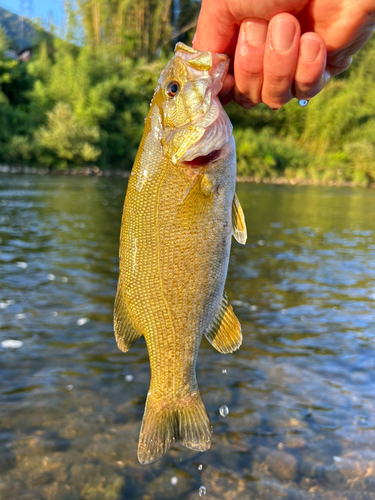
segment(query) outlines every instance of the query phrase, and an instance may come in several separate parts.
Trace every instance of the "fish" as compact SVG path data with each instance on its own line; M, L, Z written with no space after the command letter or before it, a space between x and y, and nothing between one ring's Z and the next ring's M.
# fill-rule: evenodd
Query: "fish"
M224 288L228 267L232 234L239 243L245 244L247 235L244 214L235 192L236 176L236 152L231 123L219 100L218 96L228 69L229 59L227 55L198 51L178 42L173 57L162 72L155 91L145 123L144 131L128 183L121 226L119 261L119 277L114 312L114 329L118 348L126 353L140 337L144 336L149 354L151 377L138 444L138 459L141 464L148 464L160 458L177 442L192 450L205 451L210 448L212 431L211 422L199 391L196 375L196 361L203 334L220 353L231 353L240 347L242 340L241 326L227 298Z

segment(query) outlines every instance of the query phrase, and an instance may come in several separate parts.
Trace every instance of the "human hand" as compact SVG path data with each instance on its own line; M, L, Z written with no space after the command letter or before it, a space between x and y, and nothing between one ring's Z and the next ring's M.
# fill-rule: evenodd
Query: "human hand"
M323 88L329 77L337 74L349 67L352 55L360 49L372 34L375 24L375 0L281 0L277 2L264 0L203 0L194 45L196 49L227 53L233 60L232 74L228 75L221 93L221 98L224 104L234 100L248 109L261 102L276 110L295 96L300 99L308 99L314 96Z

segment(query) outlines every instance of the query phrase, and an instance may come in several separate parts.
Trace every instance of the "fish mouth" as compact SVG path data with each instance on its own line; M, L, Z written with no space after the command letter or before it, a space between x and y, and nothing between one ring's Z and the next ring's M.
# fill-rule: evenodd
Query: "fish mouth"
M204 166L206 166L216 161L220 158L221 154L221 149L217 149L206 155L200 156L198 156L191 160L183 161L184 165L188 166L194 169Z

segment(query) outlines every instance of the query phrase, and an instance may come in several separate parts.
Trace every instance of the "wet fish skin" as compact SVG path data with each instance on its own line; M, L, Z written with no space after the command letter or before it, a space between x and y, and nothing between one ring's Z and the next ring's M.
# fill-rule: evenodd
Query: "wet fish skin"
M149 463L160 458L177 440L190 449L204 451L210 447L212 430L209 418L198 389L195 367L202 334L221 352L232 352L240 346L242 339L240 325L223 291L228 267L232 231L238 241L245 243L246 229L242 210L235 193L236 159L231 124L217 97L228 66L227 56L195 51L182 44L177 44L175 56L161 74L146 121L144 132L129 182L124 206L120 243L120 271L114 316L115 335L119 348L126 352L140 336L145 335L151 366L151 381L139 441L138 458L141 463ZM177 83L179 89L175 96L167 95L172 83ZM200 166L196 158L209 155Z

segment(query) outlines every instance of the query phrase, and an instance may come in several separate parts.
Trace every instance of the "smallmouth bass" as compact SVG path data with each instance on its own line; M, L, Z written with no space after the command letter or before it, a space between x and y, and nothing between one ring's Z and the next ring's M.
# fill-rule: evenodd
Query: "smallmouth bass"
M114 312L114 327L118 347L125 352L144 334L151 364L151 380L139 439L138 460L144 464L158 460L177 440L192 450L205 451L210 447L212 430L209 418L198 388L195 369L199 346L203 333L218 352L229 353L238 349L242 342L241 327L225 295L224 287L228 266L232 234L241 244L246 242L246 228L243 212L235 193L236 171L236 155L231 123L217 97L229 65L228 56L198 51L178 42L173 58L162 72L146 119L144 132L129 181L124 207L120 241L120 272Z

